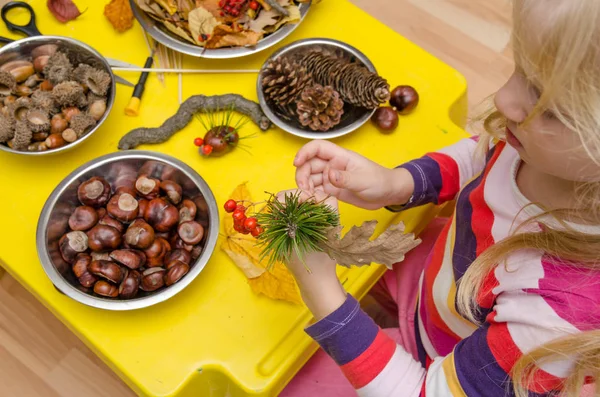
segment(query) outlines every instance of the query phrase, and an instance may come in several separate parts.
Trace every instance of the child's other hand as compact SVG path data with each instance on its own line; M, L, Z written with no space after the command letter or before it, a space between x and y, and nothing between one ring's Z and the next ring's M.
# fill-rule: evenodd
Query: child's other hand
M388 169L352 151L340 147L328 141L314 140L302 147L295 157L294 164L297 168L296 173L296 183L300 189L312 192L316 189L322 189L325 193L334 196L343 201L367 209L377 209L390 205L397 205L406 203L414 191L414 181L409 172L404 169Z
M306 305L313 314L317 320L321 319L334 311L342 305L346 298L346 294L336 275L336 262L329 258L327 254L320 252L314 252L306 255L303 264L294 253L291 262L286 264L291 273L294 275L300 290L302 298ZM304 191L300 191L300 201L304 201L313 197L316 201L326 200L324 202L337 211L338 205L335 197L329 196L320 189L316 189L312 194ZM288 190L277 193L277 199L281 202L285 202L285 194L294 194L297 190ZM310 272L306 269L310 268Z

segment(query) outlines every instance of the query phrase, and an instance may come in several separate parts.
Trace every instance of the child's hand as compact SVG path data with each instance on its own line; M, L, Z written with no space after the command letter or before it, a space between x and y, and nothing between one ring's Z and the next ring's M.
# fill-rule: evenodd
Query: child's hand
M303 264L294 253L291 262L286 264L291 273L294 275L300 290L302 298L306 305L313 314L317 320L321 319L334 311L342 305L346 299L346 294L337 277L336 272L336 262L329 258L327 254L320 252L307 254ZM312 194L302 191L300 195L300 200L304 201L312 197L317 201L325 200L325 203L337 211L337 200L333 197L329 197L320 189L316 189ZM281 202L285 202L285 194L296 193L295 189L277 193L277 199ZM310 268L310 272L306 269Z
M328 194L334 196L343 201L367 209L377 209L390 205L398 205L406 203L414 191L414 181L409 172L404 169L388 169L352 151L340 147L328 141L316 140L306 144L297 154L293 164L297 167L296 174L296 182L299 188L311 192L319 188Z

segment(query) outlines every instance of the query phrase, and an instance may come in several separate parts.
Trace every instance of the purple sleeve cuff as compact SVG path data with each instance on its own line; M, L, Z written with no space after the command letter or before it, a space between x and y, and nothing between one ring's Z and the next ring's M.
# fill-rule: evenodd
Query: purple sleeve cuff
M324 351L334 359L338 365L344 365L360 355L372 344L379 330L379 328L369 316L360 308L360 304L355 298L348 294L345 302L335 311L326 317L307 328L306 332L322 347Z
M405 168L411 175L414 181L414 191L408 202L402 205L387 206L386 209L393 212L400 212L404 210L416 207L433 202L437 204L437 191L433 190L423 166L419 163L425 162L429 163L434 160L426 157L403 164L396 168Z

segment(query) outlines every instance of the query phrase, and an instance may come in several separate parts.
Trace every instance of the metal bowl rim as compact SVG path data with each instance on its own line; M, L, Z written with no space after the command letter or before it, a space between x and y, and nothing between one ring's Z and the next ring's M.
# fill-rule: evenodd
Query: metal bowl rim
M144 11L140 9L135 0L129 0L132 6L133 14L144 30L160 43L178 52L195 57L211 59L232 59L247 56L258 53L280 42L293 32L303 21L313 2L303 3L299 4L300 14L300 21L293 24L288 24L267 37L260 40L255 46L247 47L239 47L216 49L207 49L190 43L181 39L176 39L158 28L158 22L147 16L153 23L148 23L143 15Z
M139 309L151 306L167 300L183 290L199 275L206 265L216 245L219 231L219 213L214 194L204 179L188 165L177 159L168 155L156 152L146 151L127 151L125 152L115 152L94 159L76 169L63 179L53 191L45 203L38 221L36 236L36 244L39 258L45 272L56 288L69 297L88 306L109 310L119 311ZM186 276L178 282L167 288L155 294L146 297L122 301L105 299L92 296L79 290L66 281L54 265L48 251L46 242L48 224L51 212L66 188L84 174L103 165L126 159L137 159L161 161L176 168L195 183L208 205L209 221L209 234L202 252Z
M99 129L109 115L114 103L116 95L116 86L114 74L107 60L96 50L92 47L76 39L64 36L55 36L45 35L43 36L36 36L20 39L6 45L0 49L0 55L24 43L37 41L42 42L54 40L60 40L69 42L88 51L96 57L106 68L110 76L111 80L110 94L107 98L107 103L106 110L103 116L90 131L80 138L73 142L61 147L40 152L18 151L14 150L0 143L0 150L18 155L35 156L43 156L55 154L73 149L87 139Z
M275 51L264 63L258 75L256 84L258 100L262 110L272 123L284 131L296 136L308 139L331 139L340 137L348 134L356 130L365 124L372 116L377 109L374 109L356 120L351 124L338 130L331 132L312 132L300 129L289 125L272 111L266 102L261 84L263 68L268 62L290 51L304 46L315 45L330 45L340 48L345 51L349 52L362 62L371 72L377 72L375 66L365 54L353 46L338 40L327 38L309 38L299 40L289 44Z

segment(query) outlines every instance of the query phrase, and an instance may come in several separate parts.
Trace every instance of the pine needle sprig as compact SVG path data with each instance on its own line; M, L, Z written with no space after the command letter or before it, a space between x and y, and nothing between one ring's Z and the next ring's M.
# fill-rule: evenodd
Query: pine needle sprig
M289 263L294 253L303 262L306 255L311 252L323 252L321 243L327 240L327 230L340 224L339 216L335 210L322 201L317 201L313 198L300 202L300 192L295 193L287 193L283 203L271 194L264 210L255 215L258 221L264 230L258 238L258 244L262 246L261 260L269 256L269 268L277 261Z

